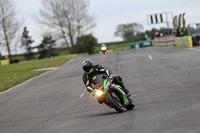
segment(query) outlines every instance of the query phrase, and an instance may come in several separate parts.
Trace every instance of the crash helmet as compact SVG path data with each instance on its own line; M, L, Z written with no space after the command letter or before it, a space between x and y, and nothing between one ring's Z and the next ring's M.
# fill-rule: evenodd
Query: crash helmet
M106 44L103 43L101 46L102 47L106 47Z
M85 59L82 63L82 67L86 74L91 74L93 71L94 70L94 66L93 62L89 59Z

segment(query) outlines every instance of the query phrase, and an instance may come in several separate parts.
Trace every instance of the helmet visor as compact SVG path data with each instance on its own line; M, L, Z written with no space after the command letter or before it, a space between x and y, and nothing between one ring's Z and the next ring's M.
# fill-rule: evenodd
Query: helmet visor
M90 66L84 66L83 69L85 72L89 72L91 68Z

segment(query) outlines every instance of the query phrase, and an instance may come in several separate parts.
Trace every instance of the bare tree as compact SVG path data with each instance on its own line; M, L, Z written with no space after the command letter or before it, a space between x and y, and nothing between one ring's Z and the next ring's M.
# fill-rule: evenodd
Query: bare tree
M114 34L114 36L118 36L122 37L124 41L132 41L136 35L140 33L143 28L144 27L140 24L136 23L129 23L127 24L121 24L116 27L117 30L116 31Z
M21 34L16 34L16 37L13 44L14 44L14 52L16 56L17 54L17 50L20 46L21 40L21 36L22 38Z
M92 17L88 14L87 9L90 3L86 0L42 0L43 9L40 9L40 14L42 18L42 20L38 20L41 22L52 28L56 31L59 31L60 38L64 40L64 42L71 53L74 53L73 49L76 43L78 38L85 33L94 27L95 25L93 21L93 17Z
M20 25L16 18L16 15L13 1L11 0L0 0L0 40L2 41L1 43L5 45L7 48L8 53L10 61L11 59L12 61L11 54L11 44L14 38L15 38L15 34L16 34L20 26Z

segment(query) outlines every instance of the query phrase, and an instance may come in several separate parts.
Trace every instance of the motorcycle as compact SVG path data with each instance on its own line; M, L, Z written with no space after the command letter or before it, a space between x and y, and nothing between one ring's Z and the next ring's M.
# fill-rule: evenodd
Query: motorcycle
M102 45L101 48L102 53L105 54L107 49L106 46L107 45Z
M134 102L131 98L127 98L127 97L121 86L118 85L114 83L112 83L113 79L112 77L108 77L103 74L101 74L93 77L93 84L92 84L95 89L93 95L96 96L98 101L102 103L104 103L108 106L115 109L117 112L121 113L125 111L125 109L130 110L132 110L135 106Z

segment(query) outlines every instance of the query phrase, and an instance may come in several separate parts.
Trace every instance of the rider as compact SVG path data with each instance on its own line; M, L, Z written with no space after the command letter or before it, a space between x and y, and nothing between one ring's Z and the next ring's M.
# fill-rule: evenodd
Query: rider
M103 43L101 46L102 47L106 47L106 44Z
M82 62L82 67L84 71L83 77L82 78L84 83L86 87L88 92L92 93L93 91L93 89L91 85L91 81L94 75L100 74L104 74L109 77L113 76L113 82L121 86L126 94L128 98L132 95L130 94L128 89L126 89L122 81L122 78L120 76L116 76L112 75L112 72L108 69L101 65L94 65L92 61L89 59L87 59Z

